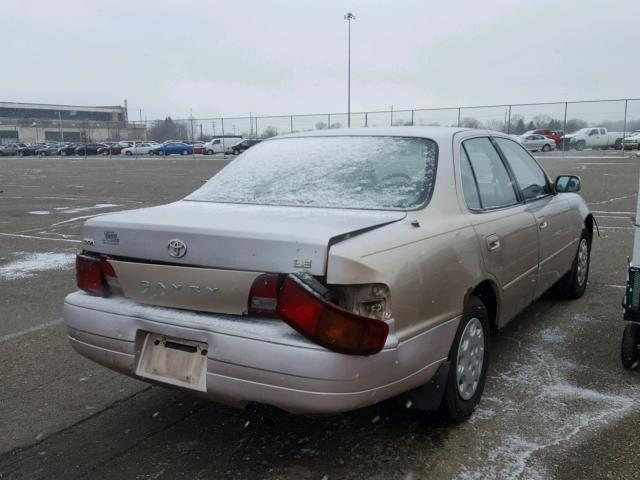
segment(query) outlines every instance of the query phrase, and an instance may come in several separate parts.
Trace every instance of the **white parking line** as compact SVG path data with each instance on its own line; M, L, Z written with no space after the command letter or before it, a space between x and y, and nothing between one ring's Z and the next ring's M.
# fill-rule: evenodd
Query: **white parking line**
M0 232L0 236L23 238L53 241L64 242L81 243L81 240L62 239L43 237L28 235L19 234L5 233Z
M47 328L60 324L64 321L60 318L53 321L38 325L16 332L5 335L0 338L0 343L2 343L24 335Z

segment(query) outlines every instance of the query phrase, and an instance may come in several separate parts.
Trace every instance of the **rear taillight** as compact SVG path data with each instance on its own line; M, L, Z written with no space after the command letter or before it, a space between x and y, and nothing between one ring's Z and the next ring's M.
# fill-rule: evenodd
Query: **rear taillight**
M110 287L115 288L119 288L119 283L115 271L106 258L90 256L85 254L78 254L76 258L76 278L78 288L92 295L106 297L110 295Z
M287 323L303 335L328 349L342 353L364 355L378 353L384 346L389 330L388 325L383 321L357 315L330 302L318 295L295 276L290 275L284 281L279 293L277 304L277 313Z
M262 274L254 280L249 297L249 306L248 310L250 315L277 317L277 310L280 282L279 275L275 274Z

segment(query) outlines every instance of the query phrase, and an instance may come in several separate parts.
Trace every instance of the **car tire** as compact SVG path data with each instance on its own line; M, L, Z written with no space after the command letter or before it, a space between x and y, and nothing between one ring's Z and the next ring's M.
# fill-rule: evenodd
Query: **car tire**
M233 155L239 155L239 151L235 149L233 149L232 152Z
M124 153L127 154L125 155L131 156L134 154L130 151L128 151Z
M640 343L640 325L633 323L627 323L624 330L621 345L621 361L625 369L631 369L637 367L640 362L640 353L638 350L638 346Z
M214 155L214 151L210 149L208 150L206 150L205 154L210 155Z
M584 141L578 141L575 146L576 151L582 151L585 149L586 145Z
M63 150L60 152L61 157L62 156L66 156L67 154L67 152Z
M46 156L46 152L40 152L40 156Z
M441 410L452 422L459 423L469 418L479 403L483 392L486 379L489 355L489 321L485 304L476 296L472 294L465 307L449 355L450 366L441 406Z
M545 152L549 152L551 149L550 145L546 144L544 146L543 144L542 151Z
M18 151L17 154L18 157L21 157L25 154L21 151Z
M578 246L578 249L571 268L554 286L555 291L565 298L572 299L580 298L585 292L588 281L591 243L587 231L583 229Z

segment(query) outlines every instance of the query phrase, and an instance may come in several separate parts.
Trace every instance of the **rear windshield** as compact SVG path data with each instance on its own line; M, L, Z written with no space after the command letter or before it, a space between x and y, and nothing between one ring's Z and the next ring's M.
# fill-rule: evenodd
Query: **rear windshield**
M434 183L437 159L437 145L431 140L421 138L372 136L327 136L323 137L301 137L276 139L260 143L250 148L199 189L187 197L186 200L230 203L364 209L408 209L420 206L430 198Z

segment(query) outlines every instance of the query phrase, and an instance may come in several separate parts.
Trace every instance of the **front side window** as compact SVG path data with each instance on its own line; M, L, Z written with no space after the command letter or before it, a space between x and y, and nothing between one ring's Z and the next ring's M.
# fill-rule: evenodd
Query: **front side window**
M421 138L386 136L312 136L276 139L258 143L231 163L199 189L187 197L186 200L230 203L337 208L404 210L422 206L430 197L434 185L437 159L437 145L431 140Z
M525 149L515 142L504 138L495 138L496 142L510 166L519 188L521 191L525 200L533 200L547 195L551 193L551 189L543 170Z
M479 198L482 209L492 209L515 205L518 201L512 181L502 161L489 138L484 137L467 140L462 143L469 160L475 177L479 194Z

